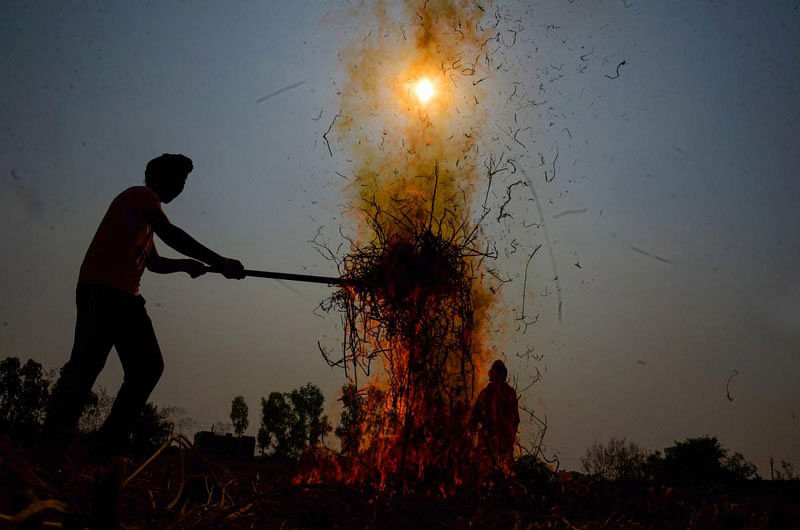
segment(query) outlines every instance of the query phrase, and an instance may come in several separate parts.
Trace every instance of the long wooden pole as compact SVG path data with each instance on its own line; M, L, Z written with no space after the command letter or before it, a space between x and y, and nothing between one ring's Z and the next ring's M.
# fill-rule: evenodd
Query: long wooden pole
M246 277L253 277L275 279L304 282L325 284L330 285L341 285L351 283L339 277L333 277L308 275L267 271L245 269L244 273ZM208 272L218 273L221 274L221 271L213 268L208 268Z

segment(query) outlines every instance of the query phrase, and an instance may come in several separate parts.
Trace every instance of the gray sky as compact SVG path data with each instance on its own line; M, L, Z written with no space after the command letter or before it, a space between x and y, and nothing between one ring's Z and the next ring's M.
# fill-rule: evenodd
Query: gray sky
M800 464L800 235L800 185L796 168L800 167L800 11L796 2L598 1L505 3L524 28L508 56L516 66L490 81L486 138L489 145L513 114L504 103L515 81L545 107L520 113L530 128L521 165L538 193L561 288L564 319L559 323L550 254L544 247L530 264L526 312L540 319L523 334L506 321L496 339L521 387L540 369L544 378L524 394L525 404L548 417L547 447L572 469L590 443L621 435L656 450L688 436L713 435L758 464L763 475L770 456ZM338 245L343 181L334 171L347 172L347 161L339 152L331 159L321 137L336 112L343 73L336 55L352 38L369 30L367 11L354 18L330 2L198 2L106 3L5 1L0 8L0 69L0 212L1 222L0 356L32 357L50 368L65 363L72 343L75 281L86 248L110 200L125 187L141 183L145 162L163 152L185 152L196 165L183 195L164 209L173 221L218 252L241 259L248 267L329 275L336 270L307 244L321 226L325 236ZM233 395L243 394L251 408L251 430L257 427L258 398L314 381L332 402L344 375L325 366L315 343L322 336L335 337L335 318L319 319L311 311L331 291L326 287L251 279L235 282L212 277L144 275L142 289L165 356L166 370L152 397L158 404L180 406L203 425L226 420ZM524 228L539 219L528 189L511 204L516 217L487 227L505 250L515 237L525 250L545 241L544 229ZM503 293L507 315L520 309L525 254L520 252L500 259L497 267L515 280ZM113 353L98 382L115 391L121 380L120 364ZM545 183L539 151L550 165L558 150L556 179ZM544 357L538 362L517 359L529 346ZM300 85L259 103L259 98L300 81Z

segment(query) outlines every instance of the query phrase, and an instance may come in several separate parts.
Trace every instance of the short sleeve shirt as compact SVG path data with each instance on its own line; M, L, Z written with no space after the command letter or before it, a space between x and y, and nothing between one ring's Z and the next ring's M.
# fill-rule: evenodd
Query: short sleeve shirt
M140 281L147 260L153 247L153 231L148 221L153 211L161 211L161 203L157 194L151 189L145 186L130 187L121 193L114 199L100 224L84 258L80 271L78 284L96 284L109 286L135 295L139 294Z

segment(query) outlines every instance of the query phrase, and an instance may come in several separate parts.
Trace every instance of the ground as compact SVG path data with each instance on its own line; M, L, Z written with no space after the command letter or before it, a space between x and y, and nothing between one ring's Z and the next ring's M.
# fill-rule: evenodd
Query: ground
M457 528L800 528L800 481L750 481L729 485L673 487L643 482L615 483L593 481L577 474L554 472L540 465L525 469L518 467L513 477L497 476L483 484L457 488L443 496L441 491L419 493L380 492L333 483L317 484L293 484L295 465L266 458L248 462L222 461L200 453L183 439L151 457L119 457L95 463L78 452L51 470L41 464L33 453L4 439L0 445L0 513L17 518L4 517L9 526L81 528L118 517L121 528Z

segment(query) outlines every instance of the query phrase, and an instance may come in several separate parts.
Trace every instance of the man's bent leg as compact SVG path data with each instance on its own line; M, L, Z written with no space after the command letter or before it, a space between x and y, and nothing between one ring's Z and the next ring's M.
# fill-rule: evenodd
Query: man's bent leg
M115 344L124 372L124 381L117 395L110 413L101 429L101 441L109 451L119 450L123 447L150 395L161 375L164 367L162 355L150 320L145 310L143 298L139 297L131 300L123 327L115 335Z
M77 319L73 349L69 360L63 368L51 395L43 431L45 443L58 447L64 447L74 435L78 422L96 379L104 366L113 343L109 318L109 310L102 292L91 286L79 286L77 292Z

